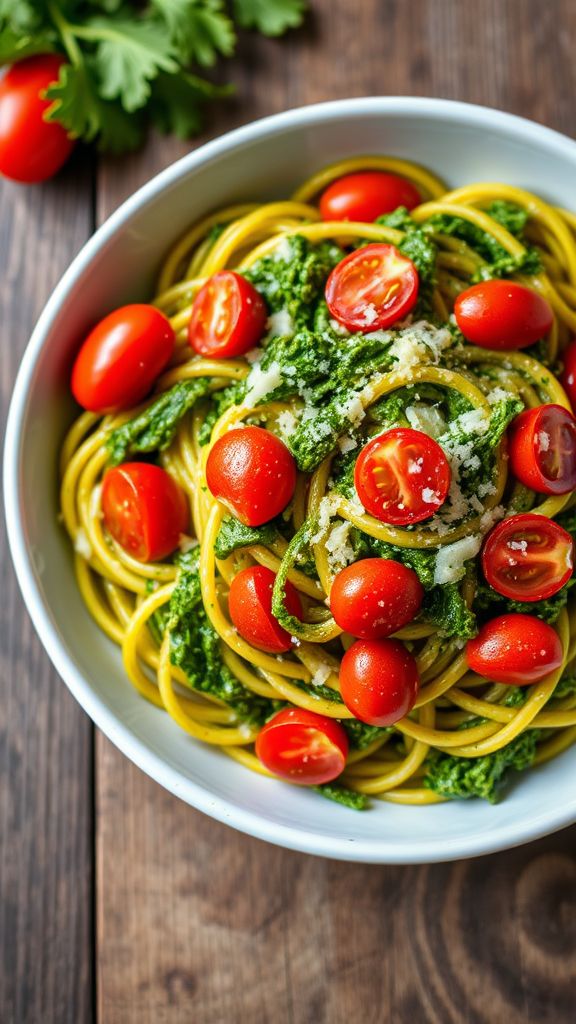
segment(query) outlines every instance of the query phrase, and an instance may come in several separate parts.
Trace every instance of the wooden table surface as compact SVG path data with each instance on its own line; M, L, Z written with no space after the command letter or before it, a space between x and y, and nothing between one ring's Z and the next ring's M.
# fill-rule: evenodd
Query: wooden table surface
M337 1024L341 1022L430 1024L563 1024L576 1019L576 832L574 828L518 850L468 862L408 868L347 865L286 852L238 834L183 805L142 774L98 733L52 669L23 608L2 536L0 759L1 763L0 822L0 1019L6 1024L244 1024ZM314 12L306 27L281 42L246 37L229 73L239 85L238 97L209 121L212 135L254 118L311 101L372 94L410 94L449 97L507 109L576 136L576 2L563 0L312 0ZM173 139L152 138L144 151L119 161L78 153L56 181L29 190L2 182L0 189L1 394L4 407L30 330L53 285L92 231L137 187L189 148Z

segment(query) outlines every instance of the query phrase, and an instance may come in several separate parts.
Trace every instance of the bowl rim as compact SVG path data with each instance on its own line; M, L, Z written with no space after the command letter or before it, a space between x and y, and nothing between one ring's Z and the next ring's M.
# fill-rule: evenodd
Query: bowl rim
M270 822L256 812L240 809L234 802L214 794L167 763L132 732L94 691L89 681L78 671L51 621L50 612L39 591L21 523L20 462L31 378L54 317L93 257L134 214L165 189L198 168L242 145L294 128L353 116L398 115L407 118L427 117L489 128L508 129L515 138L540 141L573 159L576 165L576 142L561 133L533 121L489 107L443 99L402 96L371 96L310 104L256 120L205 143L160 172L124 201L85 243L59 281L43 309L24 352L13 389L6 427L3 468L4 500L8 539L15 571L27 610L41 641L55 669L93 722L133 763L170 792L202 812L249 835L292 850L345 861L386 864L431 863L488 854L517 846L561 829L576 821L576 798L566 806L524 817L520 824L503 824L485 834L431 840L425 857L406 840L396 844L384 834L376 839L353 839L344 835L318 835L299 827Z

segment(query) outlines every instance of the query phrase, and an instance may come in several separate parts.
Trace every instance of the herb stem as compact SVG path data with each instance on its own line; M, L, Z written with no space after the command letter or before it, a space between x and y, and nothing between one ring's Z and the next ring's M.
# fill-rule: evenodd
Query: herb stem
M47 7L50 18L59 32L66 51L71 63L78 67L83 64L83 56L74 36L78 34L75 29L65 18L55 0L48 0Z

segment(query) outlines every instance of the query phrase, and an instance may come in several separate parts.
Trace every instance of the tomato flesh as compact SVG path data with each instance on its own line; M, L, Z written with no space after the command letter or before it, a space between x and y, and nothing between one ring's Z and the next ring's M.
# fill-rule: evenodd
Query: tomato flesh
M576 410L576 339L570 342L562 356L564 363L564 368L560 379L572 406L572 410Z
M517 283L507 280L494 279L474 285L460 294L456 300L454 310L456 321L463 335L468 341L481 347L496 350L520 349L535 343L549 332L553 322L553 312L548 302L533 290Z
M230 430L215 442L208 457L206 469L207 484L212 494L230 509L244 525L255 526L262 525L283 511L292 498L296 484L296 463L289 450L277 436L264 428L250 426L242 428Z
M305 785L318 785L332 781L340 775L344 769L349 746L347 735L343 727L333 719L299 708L289 708L279 712L265 724L257 737L255 747L257 756L266 768L284 780Z
M524 411L513 420L509 432L509 451L510 469L520 482L538 493L549 494L564 494L576 489L576 418L561 405L547 404Z
M186 532L189 521L188 503L185 494L168 473L160 467L151 464L134 462L123 464L107 471L103 479L102 496L102 507L104 522L108 531L114 539L129 555L142 562L158 561L172 553L178 545L181 535Z
M246 279L236 272L225 270L214 274L198 292L193 305L188 331L189 342L195 351L204 356L215 358L229 358L241 356L257 345L265 332L267 317L267 310L263 299L257 290Z
M360 500L368 512L381 521L395 525L406 525L419 522L433 515L445 501L450 487L451 477L450 466L440 445L423 432L409 428L393 428L371 440L362 450L355 465L355 484Z
M239 634L251 645L268 653L280 653L288 651L292 646L291 636L280 624L274 616L272 610L272 593L276 575L266 567L258 565L244 569L235 576L231 583L228 600L230 617ZM299 619L302 619L302 607L298 592L288 580L285 585L285 599L284 604L289 614Z
M156 307L145 304L133 304L122 307L108 315L93 328L82 345L73 366L71 386L76 401L85 409L100 413L127 409L143 400L150 391L156 379L169 362L175 346L175 333L169 321Z
M406 179L392 173L377 171L366 171L347 175L333 181L321 195L319 204L321 217L325 221L343 221L372 222L382 215L393 211L401 206L409 210L421 203L421 197L416 188Z
M408 314L417 301L419 284L418 273L412 261L392 245L375 243L361 248L345 257L332 271L327 282L325 292L326 301L331 314L340 323L349 330L367 333L390 326Z
M466 643L466 655L469 667L475 672L491 681L518 686L529 685L538 681L561 666L563 661L563 649L558 635L552 627L535 616L517 613L511 613L494 618L483 625L477 636Z
M415 659L400 641L388 639L376 640L356 640L342 658L340 673L341 696L344 702L356 718L368 724L384 727L391 725L405 717L414 706L419 686L419 678Z
M44 121L44 114L53 101L43 98L43 92L59 78L60 69L65 62L64 58L55 54L44 54L23 59L9 69L0 81L0 174L22 183L38 183L52 177L61 167L68 158L74 146L74 141L68 137L66 130L59 123Z
M342 629L356 637L364 639L380 639L390 635L412 620L420 609L424 594L422 586L415 572L401 563L393 560L380 558L367 558L358 561L340 571L335 578L330 594L330 607L335 620Z
M515 600L531 602L544 600L555 594L567 583L573 572L573 543L571 535L559 525L545 516L530 513L514 515L500 522L487 536L482 553L482 568L487 581L498 593Z

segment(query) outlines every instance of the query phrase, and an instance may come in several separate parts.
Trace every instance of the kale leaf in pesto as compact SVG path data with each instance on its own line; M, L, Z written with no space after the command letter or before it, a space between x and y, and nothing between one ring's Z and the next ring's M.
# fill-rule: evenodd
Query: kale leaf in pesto
M142 412L112 432L106 443L111 464L116 465L124 461L131 455L137 453L146 453L165 450L172 441L182 418L196 403L208 393L211 382L206 378L198 378L179 382L162 394Z
M262 258L243 274L263 296L271 312L287 310L296 327L311 327L317 303L323 298L326 279L335 265L343 259L345 252L332 242L323 242L313 245L301 235L293 235L282 244L287 250L286 256L275 254Z
M467 639L474 637L477 632L476 616L468 607L461 593L458 585L453 583L434 586L425 593L421 614L422 619L426 622L436 626L441 633L447 638L456 637Z
M282 702L269 700L254 694L240 683L223 662L221 655L221 641L209 620L203 605L198 567L200 553L197 548L179 557L180 573L169 603L166 625L170 635L170 661L184 672L192 688L201 693L211 694L226 703L237 715L239 719L250 724L261 725L277 710L284 706Z
M228 557L239 548L258 544L269 545L279 538L279 532L273 522L257 527L251 527L244 524L232 516L224 517L214 544L214 550L217 558L224 559Z
M520 772L530 767L534 760L540 731L533 729L522 733L501 749L492 754L477 758L467 758L435 752L427 763L427 772L423 781L425 787L448 799L467 799L473 797L480 797L492 803L496 802L500 792L512 770Z
M312 786L313 790L326 798L338 803L353 810L365 810L371 805L367 795L356 792L336 783L327 783L316 786Z

